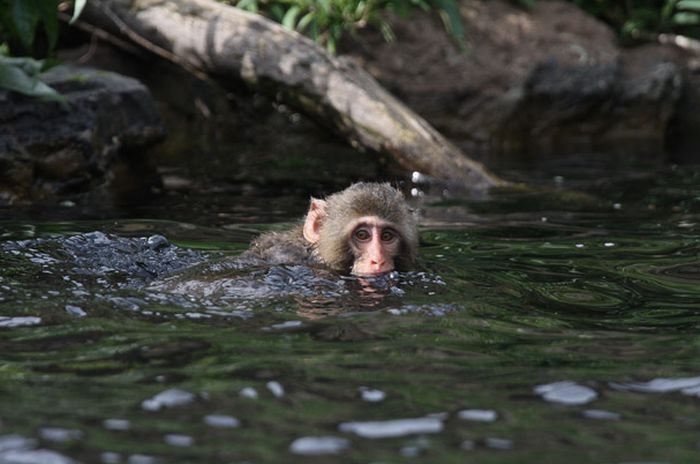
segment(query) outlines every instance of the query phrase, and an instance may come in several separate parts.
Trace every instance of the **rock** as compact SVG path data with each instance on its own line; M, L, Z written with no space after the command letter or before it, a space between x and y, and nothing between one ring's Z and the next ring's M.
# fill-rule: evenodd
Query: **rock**
M481 153L531 150L559 153L588 149L605 150L634 143L652 153L662 147L683 86L683 72L676 53L658 49L630 50L620 48L612 29L564 0L538 1L532 11L502 0L476 1L460 3L468 49L463 53L447 35L438 19L427 14L418 14L408 19L390 18L397 40L386 44L378 33L365 34L344 45L344 51L359 61L387 87L469 153Z
M57 89L66 99L66 103L44 101L5 91L0 91L0 204L54 197L58 195L83 192L108 183L115 167L128 158L142 157L141 150L164 138L165 130L148 90L137 80L113 73L87 68L68 66L57 66L41 76L42 80Z
M550 147L559 150L564 146L570 149L588 149L605 150L619 143L628 145L633 143L638 147L657 152L663 152L666 131L681 91L681 76L679 68L675 64L667 62L658 62L636 73L623 73L618 64L602 64L562 67L553 61L537 66L529 75L523 86L523 91L509 113L503 116L503 122L496 133L503 147L520 149Z

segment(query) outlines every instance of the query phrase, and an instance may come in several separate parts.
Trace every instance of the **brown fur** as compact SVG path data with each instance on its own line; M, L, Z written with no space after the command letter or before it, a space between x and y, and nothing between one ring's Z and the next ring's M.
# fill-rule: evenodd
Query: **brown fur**
M356 183L341 192L332 195L327 198L326 219L323 223L317 249L321 258L330 268L340 271L347 271L352 265L354 257L349 247L349 235L352 231L346 227L351 220L366 216L376 216L394 224L397 231L401 236L401 251L396 258L396 269L406 269L412 265L416 255L418 246L418 236L414 216L408 207L402 194L387 183Z
M301 224L285 232L270 232L262 235L253 241L250 248L240 256L245 259L259 259L271 264L303 264L312 265L323 264L319 260L311 245L303 237Z
M312 246L304 237L301 224L286 232L265 234L254 241L250 249L241 256L261 259L273 264L287 264L296 263L312 265L322 265L334 270L342 272L349 272L355 260L349 244L351 230L346 226L355 219L365 216L376 216L391 223L401 237L401 250L395 261L396 270L406 270L412 266L416 257L418 246L418 235L415 217L401 193L387 183L356 183L344 190L326 198L326 216L321 225L319 242Z

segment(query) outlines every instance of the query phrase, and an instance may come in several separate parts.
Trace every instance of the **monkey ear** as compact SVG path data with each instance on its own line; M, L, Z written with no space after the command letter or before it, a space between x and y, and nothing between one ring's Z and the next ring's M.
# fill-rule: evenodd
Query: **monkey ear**
M312 244L318 242L320 235L320 230L322 223L326 216L326 201L312 198L310 204L309 210L307 214L303 228L303 235L306 240Z

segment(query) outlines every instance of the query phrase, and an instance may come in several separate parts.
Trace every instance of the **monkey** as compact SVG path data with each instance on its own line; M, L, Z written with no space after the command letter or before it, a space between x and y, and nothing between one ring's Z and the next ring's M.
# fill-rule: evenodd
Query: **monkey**
M261 260L270 264L303 264L313 267L323 267L333 271L365 277L371 277L397 270L409 270L416 260L419 240L415 215L408 205L402 193L387 183L370 183L360 182L323 199L311 198L307 214L299 224L285 232L272 232L264 234L253 241L250 249L242 254L242 258Z

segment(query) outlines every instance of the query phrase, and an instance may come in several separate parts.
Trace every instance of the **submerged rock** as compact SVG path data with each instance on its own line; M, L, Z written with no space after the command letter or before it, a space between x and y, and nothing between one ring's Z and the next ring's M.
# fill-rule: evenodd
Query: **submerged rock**
M181 248L159 235L131 238L96 231L66 236L53 236L0 243L0 259L5 265L0 275L27 286L21 293L12 286L0 287L0 300L12 298L15 302L39 300L46 303L46 307L54 307L50 302L60 297L66 299L57 312L45 316L14 314L0 317L0 327L16 327L24 325L51 324L57 320L90 318L115 310L150 318L204 320L216 318L249 319L260 308L282 312L294 307L297 315L312 320L326 316L380 311L388 308L392 314L425 314L438 317L457 309L453 306L437 304L409 305L400 304L406 288L417 287L422 291L445 284L438 278L421 273L393 273L371 279L340 275L329 271L301 266L268 266L223 253ZM353 341L371 339L374 335L348 321L339 325L308 324L293 319L261 327L264 332L309 331L313 338L330 341ZM281 386L273 382L267 387L277 396L284 394ZM155 355L139 353L139 357L150 357Z
M87 275L95 279L103 286L112 287L141 287L156 278L165 276L206 260L209 255L197 251L180 248L170 243L165 237L158 235L140 238L127 238L96 231L68 236L4 242L0 245L0 257L2 252L10 254L17 259L24 259L42 269L59 272L68 283L73 278L78 278L85 283ZM65 308L68 313L80 317L86 314L82 308L68 304ZM40 321L28 321L33 323Z

